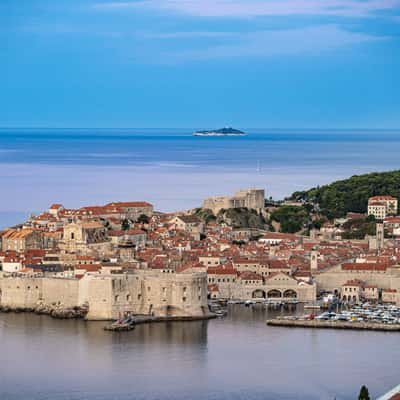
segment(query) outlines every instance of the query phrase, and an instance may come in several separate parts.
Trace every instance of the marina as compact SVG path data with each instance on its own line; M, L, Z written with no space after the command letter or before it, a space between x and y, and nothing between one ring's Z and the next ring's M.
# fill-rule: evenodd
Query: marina
M311 314L302 316L296 315L273 318L266 321L267 325L273 326L290 327L315 328L349 329L364 330L400 331L400 307L393 305L374 305L367 303L356 305L348 307L345 305L341 307L337 306L338 312L326 311L317 315Z
M365 322L346 322L335 320L318 320L286 318L277 318L275 319L267 320L266 324L270 326L290 327L309 328L317 328L344 329L361 330L384 331L400 331L400 323L392 324L379 323Z

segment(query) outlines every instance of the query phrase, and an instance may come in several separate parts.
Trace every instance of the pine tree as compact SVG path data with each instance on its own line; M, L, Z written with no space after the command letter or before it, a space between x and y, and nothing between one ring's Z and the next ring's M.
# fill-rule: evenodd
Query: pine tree
M360 391L359 395L358 400L370 400L369 392L367 387L364 385L363 385L360 390Z

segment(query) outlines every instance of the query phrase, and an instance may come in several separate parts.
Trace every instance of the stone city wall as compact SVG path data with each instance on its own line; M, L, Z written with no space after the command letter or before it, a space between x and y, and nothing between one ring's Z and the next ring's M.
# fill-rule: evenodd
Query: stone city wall
M88 307L87 319L115 319L127 312L138 314L154 315L160 317L204 317L208 316L206 273L198 273L168 274L161 271L139 270L132 274L86 275L80 280L76 279L40 277L7 277L0 280L0 306L12 309L34 309L39 305L51 305L56 304L65 308L80 307L87 303Z

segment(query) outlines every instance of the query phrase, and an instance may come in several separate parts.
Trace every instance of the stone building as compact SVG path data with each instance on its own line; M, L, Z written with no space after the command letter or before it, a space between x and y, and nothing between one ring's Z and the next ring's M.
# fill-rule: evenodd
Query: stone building
M63 239L60 243L60 249L72 252L83 252L87 251L91 248L92 249L101 248L101 245L106 245L111 243L108 240L106 230L100 222L81 222L77 223L72 223L64 226Z
M137 248L143 248L146 244L147 233L143 231L138 229L130 229L125 231L120 230L116 231L107 231L107 235L111 240L114 245L120 245L125 246L130 244Z
M355 280L357 279L346 282L341 288L341 292L340 296L342 301L347 302L351 302L358 303L362 297L364 284L362 281L358 280Z
M400 304L400 293L395 289L384 289L382 292L382 301L385 303Z
M39 305L48 305L57 304L66 308L88 305L87 319L93 320L100 319L104 320L117 318L126 313L152 315L160 317L171 317L204 318L209 316L207 301L207 282L205 273L167 273L156 270L135 270L135 272L105 275L88 273L80 279L36 276L4 277L0 280L0 305L4 307L33 309Z
M121 210L126 218L130 219L135 220L141 215L145 215L150 218L153 214L154 208L153 210L153 205L147 202L141 201L137 201L135 202L113 202L106 205L105 207L115 207Z
M386 216L391 215L396 215L398 208L398 201L395 197L389 196L373 196L368 199L368 215L374 215L376 219L383 220Z
M355 262L353 263L345 263L332 267L325 271L320 272L314 276L316 282L319 290L328 291L338 295L345 294L342 289L348 282L361 281L365 287L374 286L377 291L394 290L400 291L400 266L393 266L389 267L386 265L378 263ZM367 291L364 288L363 293L364 298ZM376 292L371 292L371 296L376 296ZM346 300L350 292L346 293Z
M311 283L296 279L283 272L277 272L265 277L252 271L243 271L238 277L235 269L208 268L208 283L214 290L212 294L214 298L234 299L238 300L261 299L284 300L296 300L304 302L315 301L316 297L316 287L315 283ZM211 285L217 285L216 287Z
M180 215L173 218L170 222L175 229L184 231L190 233L194 239L199 240L202 233L204 229L204 225L199 218L193 215Z
M2 233L2 251L13 250L13 251L22 252L29 249L38 249L43 248L43 239L42 234L38 231L31 229L9 229Z
M221 209L242 208L244 207L249 209L253 209L259 211L264 210L265 194L264 189L247 189L245 190L241 190L237 192L231 197L228 196L224 197L213 197L205 199L202 206L203 209L210 209L216 215Z

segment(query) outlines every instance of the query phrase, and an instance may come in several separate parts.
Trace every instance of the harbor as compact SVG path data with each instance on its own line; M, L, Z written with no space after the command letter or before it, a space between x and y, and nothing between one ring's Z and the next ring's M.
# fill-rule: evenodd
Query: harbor
M366 330L391 331L400 331L400 307L393 305L387 305L363 303L349 306L343 305L342 306L336 305L337 311L326 311L316 315L312 312L308 315L298 315L280 316L267 320L266 324L270 326L313 328L345 329Z

